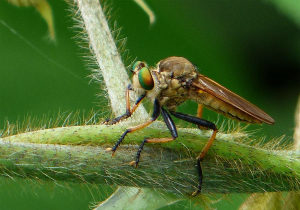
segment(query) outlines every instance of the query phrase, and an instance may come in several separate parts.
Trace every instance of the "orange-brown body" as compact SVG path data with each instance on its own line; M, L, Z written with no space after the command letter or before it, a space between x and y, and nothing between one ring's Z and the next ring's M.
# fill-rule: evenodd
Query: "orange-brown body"
M227 117L248 123L261 123L274 124L274 120L270 116L260 109L246 100L207 77L198 73L194 65L186 59L182 57L177 57L173 56L165 59L158 62L157 67L150 69L154 82L154 88L146 92L146 96L151 100L158 99L161 106L165 106L168 110L175 111L178 106L187 100L192 100ZM142 92L137 78L133 77L133 88L138 92Z
M218 130L215 124L206 120L202 119L202 105L226 116L234 119L238 121L242 121L248 123L261 123L274 124L274 120L270 116L260 109L246 100L207 77L198 73L194 65L189 61L182 57L177 57L173 56L162 60L158 63L156 67L148 69L145 63L138 61L133 66L133 85L128 85L126 93L126 113L112 120L109 120L104 123L113 124L130 117L145 97L149 98L153 103L153 112L150 120L133 127L127 128L113 147L106 150L114 153L127 134L141 129L151 124L161 115L164 119L165 123L171 134L171 137L165 138L145 138L140 146L136 156L136 160L131 162L132 165L138 166L141 153L145 143L164 143L174 141L178 136L176 127L171 117L172 114L175 117L197 125L200 129L205 128L213 131L209 140L197 158L197 168L199 181L197 189L192 195L196 195L201 192L202 178L203 178L201 165L200 162L208 151L217 135ZM176 112L176 108L187 100L193 100L199 104L197 112L197 117L183 113ZM131 90L137 92L139 97L132 108L130 108L129 91Z

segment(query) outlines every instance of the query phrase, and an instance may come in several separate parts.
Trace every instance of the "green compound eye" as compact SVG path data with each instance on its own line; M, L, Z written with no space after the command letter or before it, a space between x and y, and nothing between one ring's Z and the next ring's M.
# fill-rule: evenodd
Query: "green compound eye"
M141 63L141 61L137 61L137 63L136 61L132 67L133 72L137 66Z
M139 71L138 76L138 78L141 86L146 90L150 90L153 89L154 86L154 82L151 74L148 68L144 67Z

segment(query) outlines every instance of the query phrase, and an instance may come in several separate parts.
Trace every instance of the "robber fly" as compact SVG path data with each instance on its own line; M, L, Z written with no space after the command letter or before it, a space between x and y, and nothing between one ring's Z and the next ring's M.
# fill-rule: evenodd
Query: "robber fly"
M217 83L204 75L198 73L195 66L184 57L169 57L158 62L156 67L148 68L145 63L139 61L134 64L132 69L133 77L133 85L128 85L126 92L126 113L123 115L111 120L107 120L105 124L114 124L131 116L144 98L146 97L151 100L154 106L153 112L150 120L143 123L137 126L127 128L116 143L113 148L108 148L107 151L112 151L113 155L120 144L127 134L143 128L155 121L161 114L171 134L170 138L145 138L139 148L136 156L136 160L131 162L132 165L138 166L141 153L145 143L163 143L175 140L178 136L176 128L170 114L180 119L197 125L201 129L205 128L213 131L212 135L204 148L197 158L197 165L199 181L197 191L192 194L195 195L201 192L202 177L202 171L200 162L208 151L214 140L218 130L214 123L202 119L202 107L204 106L212 110L235 120L247 123L259 123L274 124L274 120L270 116L260 109L246 100ZM188 99L195 101L198 105L197 116L176 112L176 108ZM140 95L132 108L130 109L129 91L134 91Z

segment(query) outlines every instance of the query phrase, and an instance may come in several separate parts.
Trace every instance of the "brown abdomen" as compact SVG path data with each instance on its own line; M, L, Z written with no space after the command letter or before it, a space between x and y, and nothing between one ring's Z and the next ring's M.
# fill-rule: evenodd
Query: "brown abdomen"
M235 120L240 121L247 123L257 123L261 124L263 122L259 120L250 115L235 107L219 99L212 95L201 90L197 90L199 91L194 91L190 93L191 97L191 99L200 104L202 104L208 108L227 117L231 118Z

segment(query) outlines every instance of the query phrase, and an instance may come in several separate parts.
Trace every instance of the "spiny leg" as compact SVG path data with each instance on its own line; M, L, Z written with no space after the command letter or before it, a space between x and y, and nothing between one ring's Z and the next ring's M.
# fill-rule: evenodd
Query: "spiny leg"
M136 160L129 163L132 165L135 165L136 169L138 166L139 162L141 153L143 149L145 143L164 143L169 142L175 140L178 136L177 130L175 125L171 117L167 111L163 108L161 106L161 113L166 124L168 128L171 133L172 137L168 138L155 138L151 139L145 138L144 140L140 146L136 155Z
M140 96L139 97L135 103L135 104L132 108L132 110L130 110L130 102L129 91L132 90L132 86L130 85L129 84L126 90L126 113L114 119L108 119L102 123L105 124L112 125L124 119L125 119L129 118L140 104L143 99L145 98L146 94L143 94Z
M197 160L197 164L196 168L197 166L198 178L198 187L196 191L192 194L192 196L196 196L197 194L201 193L201 189L203 177L203 175L201 165L199 157Z
M171 112L170 110L170 113L174 116L178 118L197 125L201 127L203 127L208 128L213 130L213 133L208 142L200 154L197 158L197 167L199 180L197 192L196 190L193 194L194 195L196 195L200 193L201 191L201 186L203 177L202 174L202 170L200 161L201 161L206 154L213 142L215 138L217 133L217 129L214 123L202 119L197 117L181 113L175 112Z
M127 134L143 128L147 126L153 122L157 119L160 113L160 105L157 99L155 99L154 102L154 108L152 116L150 120L140 125L126 129L126 130L121 136L114 146L113 148L107 148L106 151L111 151L113 152L112 156L113 156L116 150L123 140Z

